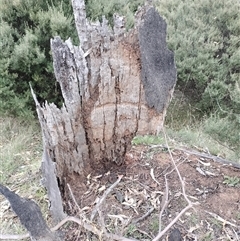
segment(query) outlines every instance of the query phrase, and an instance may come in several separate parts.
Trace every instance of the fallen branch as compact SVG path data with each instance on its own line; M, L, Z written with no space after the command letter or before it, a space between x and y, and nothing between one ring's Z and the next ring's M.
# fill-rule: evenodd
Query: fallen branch
M201 152L200 152L193 150L190 151L186 149L180 148L173 148L184 152L185 152L189 154L195 155L209 159L211 159L219 163L232 166L236 168L240 169L240 164L236 162L233 162L223 158L209 154Z
M67 186L70 192L72 199L74 202L79 211L80 214L81 212L81 210L75 198L71 189L70 185L67 183Z
M232 166L236 168L240 169L240 163L235 162L225 159L224 158L209 154L210 153L206 153L193 150L188 150L183 148L177 147L169 147L170 149L177 150L193 155L199 156L204 158L211 159L216 162L223 164ZM163 148L169 148L165 145L161 145L163 144L159 145L154 145L150 147L153 148L160 147Z

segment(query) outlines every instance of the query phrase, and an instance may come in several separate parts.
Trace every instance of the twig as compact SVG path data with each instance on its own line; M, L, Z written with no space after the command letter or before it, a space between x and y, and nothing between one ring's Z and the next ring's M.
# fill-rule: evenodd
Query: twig
M0 240L12 240L10 239L15 240L20 240L25 239L30 237L30 235L28 234L18 235L4 234L0 234Z
M120 175L115 183L114 183L107 189L99 200L92 212L90 220L92 221L94 218L99 209L100 206L106 198L109 193L116 187L121 180L123 176L124 175Z
M214 213L208 211L204 211L209 214L216 219L224 224L227 224L236 228L238 226L224 219L218 215Z
M168 186L167 176L166 178L167 174L164 175L165 179L165 185L166 187L165 192L162 199L163 204L161 208L161 210L159 216L159 232L161 232L162 226L162 221L161 223L163 213L165 209L168 204L169 200L168 202L168 195L169 191Z
M190 151L182 148L173 148L190 154L199 156L209 159L211 159L219 163L229 165L234 167L240 169L240 164L236 162L233 162L220 157L205 153L200 152L193 150Z
M193 206L194 205L190 204L182 210L170 223L166 226L164 230L158 233L158 235L151 241L157 241L172 227L179 219L187 210L193 207Z
M175 169L174 167L173 169L164 175L166 188L165 191L164 195L162 199L163 204L161 208L161 210L159 216L159 232L161 232L161 225L162 227L161 222L163 213L165 209L169 202L168 197L169 190L168 185L167 175L170 175ZM184 162L185 160L183 161L176 166L178 166Z
M208 153L201 152L193 150L188 150L183 148L177 147L171 147L171 149L178 150L190 154L198 156L209 159L211 159L219 163L229 165L234 167L240 169L240 164L236 162L231 161L218 156L212 155ZM167 146L160 144L162 145L152 145L151 148L155 148L159 147L164 148L168 148Z
M80 214L81 212L81 210L75 198L71 189L70 185L67 183L67 186L70 192L72 198L79 211Z
M102 229L102 233L107 233L106 227L103 215L102 216L102 211L99 209L98 211L100 223ZM102 235L98 238L101 240L102 240Z
M166 134L164 129L163 128L163 132L165 140L170 157L176 171L178 175L180 182L181 182L182 192L183 195L188 204L172 221L167 225L163 231L161 231L161 226L159 222L159 231L158 235L151 241L157 241L173 226L178 220L188 209L193 208L194 204L195 205L199 203L192 203L188 198L185 191L185 184L183 179L182 178L178 168L174 160L170 149L168 143ZM161 222L161 217L164 209L167 204L167 198L161 211L159 217L160 215L159 219ZM167 189L167 182L166 183L166 191ZM167 180L165 177L165 181L167 181ZM166 177L167 174L164 176Z
M154 175L154 170L155 169L151 168L150 173L151 176L154 181L160 186L162 185L156 180L156 179Z
M147 217L154 211L154 207L153 207L149 210L147 210L149 211L142 216L138 218L133 220L132 223L135 224L143 220Z
M232 226L232 229L236 237L236 240L239 241L239 239L238 235Z
M166 133L164 129L163 128L163 132L165 140L167 147L171 160L178 175L179 179L181 183L182 188L182 192L184 197L188 203L188 204L192 204L192 203L188 198L185 192L185 183L182 178L178 168L175 162L171 152L170 148L168 144Z

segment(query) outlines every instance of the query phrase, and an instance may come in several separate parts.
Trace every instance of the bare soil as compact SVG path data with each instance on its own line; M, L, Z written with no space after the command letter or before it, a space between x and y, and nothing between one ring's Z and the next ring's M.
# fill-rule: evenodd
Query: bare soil
M167 150L161 147L133 146L132 150L126 155L126 165L122 166L114 166L110 167L110 171L106 172L104 168L99 167L98 170L90 170L81 181L75 184L73 175L69 180L69 185L73 194L72 199L67 201L66 205L69 211L72 215L79 216L85 215L89 219L95 205L106 189L110 186L117 180L119 175L124 175L121 181L107 197L100 207L100 211L93 220L95 225L100 229L103 224L109 232L110 232L130 238L134 238L140 240L151 240L158 234L159 228L159 214L166 199L166 183L164 177L168 172L167 178L168 196L168 203L161 218L162 226L162 230L188 205L182 194L182 187L177 173ZM189 199L193 202L199 203L194 209L190 209L181 216L179 220L175 223L161 240L170 240L169 235L173 229L178 229L181 234L182 240L240 240L240 179L240 169L229 165L214 162L213 160L194 155L190 155L183 151L173 150L172 155L185 182L186 193ZM96 236L83 230L77 225L71 225L64 229L66 232L66 240L100 240ZM78 208L74 201L74 197L78 204Z

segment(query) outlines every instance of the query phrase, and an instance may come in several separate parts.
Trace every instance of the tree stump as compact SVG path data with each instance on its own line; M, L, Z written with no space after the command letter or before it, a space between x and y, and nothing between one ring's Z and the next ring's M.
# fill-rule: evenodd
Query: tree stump
M54 103L40 106L35 95L33 94L36 103L38 115L42 130L44 150L42 171L51 204L51 209L56 220L62 219L64 215L62 208L62 198L66 198L66 185L70 176L74 173L76 184L79 176L83 175L83 171L91 167L96 168L103 164L107 168L110 163L115 162L116 166L124 163L125 154L131 147L131 141L137 135L158 133L163 124L167 106L170 100L176 81L176 70L173 53L167 48L166 39L166 23L153 7L145 6L136 13L136 22L134 28L127 32L125 28L124 17L114 14L114 24L113 29L108 25L108 21L103 17L102 22L97 21L93 23L87 21L84 0L72 0L76 26L81 46L74 46L69 38L65 43L58 36L51 40L51 45L55 76L60 85L64 102L62 108L58 108Z

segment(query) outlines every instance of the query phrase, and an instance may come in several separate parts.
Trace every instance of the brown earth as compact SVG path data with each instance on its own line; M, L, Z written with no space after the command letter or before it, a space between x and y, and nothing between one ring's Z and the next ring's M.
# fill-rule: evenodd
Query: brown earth
M72 198L76 199L79 207L72 201L67 200L66 205L71 213L76 216L84 214L86 218L90 218L92 210L99 199L108 188L117 180L119 175L124 175L120 182L107 197L100 207L101 219L97 213L93 222L99 229L104 224L109 232L115 233L119 235L140 240L151 240L157 235L159 228L159 214L166 199L166 185L164 177L167 172L168 192L168 204L163 213L161 218L162 222L162 230L188 205L182 194L182 188L181 183L167 149L161 147L133 146L132 150L127 155L125 166L112 166L107 173L101 167L97 171L86 173L86 177L82 180L81 185L74 183L74 175L68 180L70 189L73 193ZM182 240L240 240L240 169L229 165L214 162L213 160L194 155L190 155L183 151L173 150L172 155L175 162L185 183L186 194L191 201L199 204L185 212L163 237L162 240L169 240L169 233L175 228L181 232ZM66 240L99 240L98 238L75 225L72 225L67 227L67 235Z

